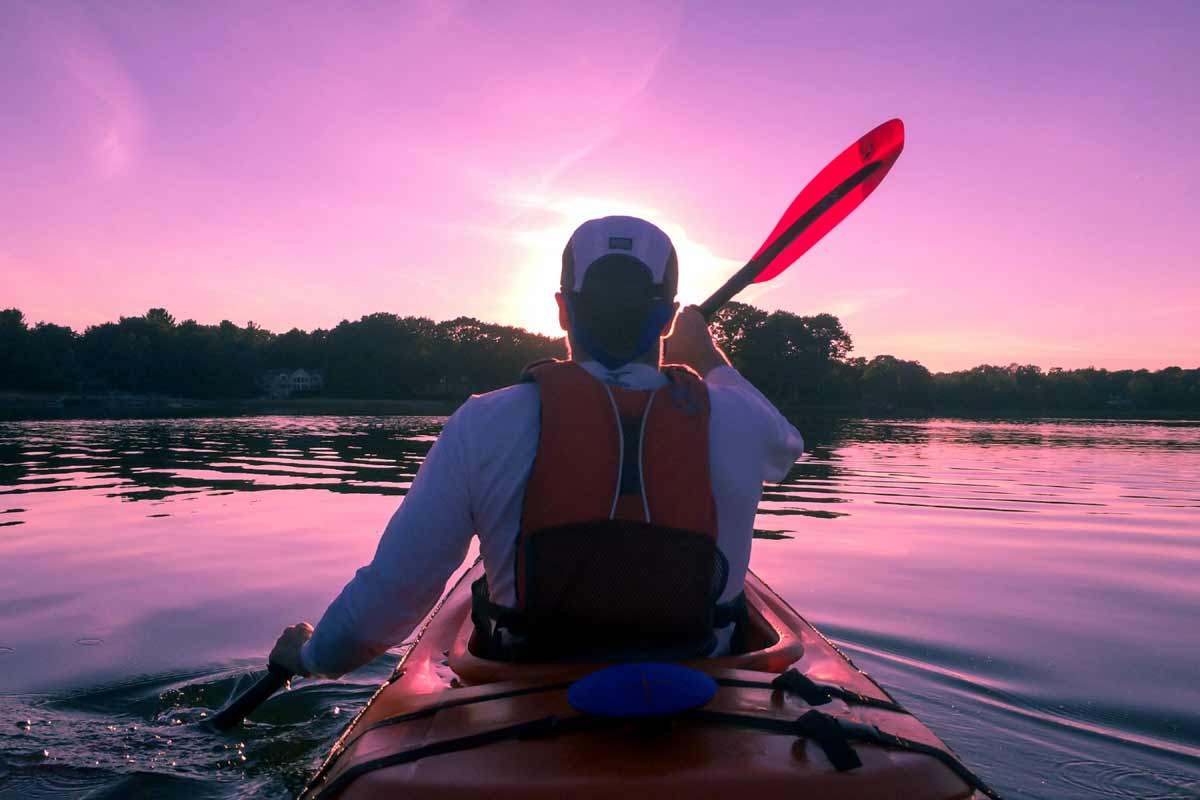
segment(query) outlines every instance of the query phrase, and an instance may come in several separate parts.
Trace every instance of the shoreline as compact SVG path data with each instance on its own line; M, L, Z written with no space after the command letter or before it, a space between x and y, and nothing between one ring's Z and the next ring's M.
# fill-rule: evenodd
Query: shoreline
M0 393L0 421L38 421L128 419L162 419L208 417L270 416L449 416L466 398L345 398L324 396L283 398L228 398L206 399L183 398L159 395L44 393Z
M201 399L121 393L88 394L68 393L11 393L0 393L0 422L89 420L180 419L203 417L280 416L449 416L465 401L467 397L381 398L316 396L281 398L235 398ZM829 419L837 417L878 420L903 420L956 419L976 421L991 420L1053 420L1176 421L1181 422L1200 421L1200 415L1159 409L1061 409L1052 411L1044 409L927 409L787 404L780 408L792 420L809 417Z

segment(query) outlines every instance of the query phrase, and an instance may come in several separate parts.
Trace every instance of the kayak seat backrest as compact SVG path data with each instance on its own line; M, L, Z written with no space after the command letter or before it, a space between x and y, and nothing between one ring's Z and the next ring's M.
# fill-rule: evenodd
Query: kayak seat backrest
M755 606L748 606L743 621L739 626L731 652L727 655L711 660L724 662L720 666L727 668L757 668L759 660L782 643L779 631L769 623ZM468 616L454 652L455 659L469 661L473 666L467 669L485 668L490 673L494 670L500 670L506 677L495 677L488 680L518 679L523 676L523 669L510 660L504 659L494 652L490 640L482 635ZM546 660L546 664L552 664L554 660ZM514 672L508 675L510 667Z
M717 640L715 629L737 624L746 613L743 596L728 603L718 603L728 580L728 563L710 535L625 518L559 524L531 532L518 540L517 605L511 608L491 601L486 575L472 584L472 618L477 630L478 648L490 658L513 661L670 660L702 657L712 652Z
M530 533L523 540L524 581L518 584L518 617L509 631L524 641L516 660L686 658L707 655L715 645L714 627L719 627L718 602L728 580L728 563L710 535L633 520L614 519L561 525Z
M774 594L760 588L762 583L749 574L745 589L746 611L733 652L722 656L683 660L687 665L709 672L716 670L752 670L778 673L794 667L806 652L799 629L806 626L803 620ZM490 642L481 635L467 607L461 609L451 624L457 632L448 654L448 664L460 681L467 686L507 681L530 682L548 682L562 680L564 673L581 677L612 661L601 659L564 665L561 661L533 662L517 662L496 658L490 650Z

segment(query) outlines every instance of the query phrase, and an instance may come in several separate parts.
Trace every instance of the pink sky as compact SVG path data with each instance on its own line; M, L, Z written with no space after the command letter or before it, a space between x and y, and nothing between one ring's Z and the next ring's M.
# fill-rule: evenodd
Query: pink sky
M254 321L271 329L326 327L377 310L445 319L463 314L552 332L559 256L568 231L587 217L632 210L656 221L674 237L681 254L681 300L697 303L752 254L796 193L831 157L879 122L898 115L907 123L907 150L880 190L786 274L742 297L764 308L841 315L860 356L892 353L940 370L1014 361L1069 367L1200 367L1200 157L1193 143L1200 121L1200 3L927 3L817 10L790 1L731 12L728 4L636 4L585 11L572 4L354 3L355 12L309 3L45 3L29 1L0 5L0 306L19 306L29 318L82 327L164 305L179 319Z

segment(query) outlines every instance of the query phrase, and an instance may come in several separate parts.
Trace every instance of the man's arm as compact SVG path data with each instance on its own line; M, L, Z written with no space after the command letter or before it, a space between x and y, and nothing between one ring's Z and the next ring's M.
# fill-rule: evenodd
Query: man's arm
M719 387L736 395L743 412L740 416L745 420L754 419L758 427L756 435L747 439L759 442L758 462L762 465L762 481L770 483L782 482L804 450L804 441L802 435L763 394L731 366L711 370L706 380L710 387Z
M371 563L359 569L326 611L309 640L305 623L287 628L271 654L271 661L302 675L339 676L363 665L405 638L433 607L454 569L463 562L474 531L471 509L465 414L466 405L449 420L419 470L408 493L387 526Z
M666 339L666 358L673 363L680 363L692 368L712 386L721 386L736 393L747 410L754 412L745 416L755 419L762 426L753 440L761 442L763 449L760 455L764 481L777 482L783 480L793 464L802 455L804 446L803 438L797 430L764 395L731 366L727 357L714 342L707 322L696 306L689 306L678 313L671 336Z

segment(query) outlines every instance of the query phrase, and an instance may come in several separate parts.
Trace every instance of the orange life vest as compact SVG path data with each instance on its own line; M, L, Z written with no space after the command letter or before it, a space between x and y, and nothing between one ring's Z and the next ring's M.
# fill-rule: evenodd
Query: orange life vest
M529 367L524 376L537 384L541 401L541 426L538 448L526 491L516 549L516 608L506 608L490 602L484 580L475 589L477 639L486 638L492 649L522 660L556 660L566 658L681 658L708 654L715 642L713 627L728 624L736 611L716 604L727 582L728 565L717 547L717 519L709 468L709 398L704 382L683 366L665 368L669 383L656 390L630 390L604 384L574 362L547 361Z

